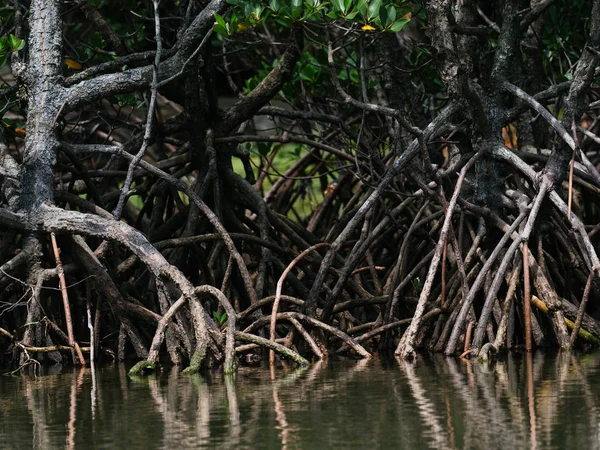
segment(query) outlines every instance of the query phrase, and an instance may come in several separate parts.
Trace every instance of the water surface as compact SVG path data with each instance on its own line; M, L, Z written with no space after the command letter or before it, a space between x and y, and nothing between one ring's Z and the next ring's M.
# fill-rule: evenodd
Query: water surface
M278 369L273 380L267 368L241 368L233 380L219 375L185 377L170 369L143 381L129 379L123 366L73 370L54 369L41 376L0 377L0 449L42 448L147 449L178 448L266 448L343 449L361 448L518 449L599 448L600 354L546 356L538 352L532 357L514 356L490 366L481 366L474 362L446 358L420 359L415 363L380 358L372 361L340 361L314 365L304 370Z

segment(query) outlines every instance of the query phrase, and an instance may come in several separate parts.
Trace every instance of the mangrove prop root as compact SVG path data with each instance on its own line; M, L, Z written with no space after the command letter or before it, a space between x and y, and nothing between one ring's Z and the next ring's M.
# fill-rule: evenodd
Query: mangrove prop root
M31 1L26 54L15 53L14 78L3 112L25 125L26 133L0 135L0 364L39 364L69 350L74 364L85 364L81 341L101 350L111 347L123 361L131 351L140 361L131 374L155 371L160 361L188 365L186 373L219 367L228 375L236 370L236 353L260 346L268 349L271 367L276 355L304 366L307 356L325 360L328 354L351 352L368 359L375 349L393 348L400 358L412 358L422 347L454 356L462 349L485 356L520 342L527 347L556 344L563 349L600 344L600 324L595 320L600 292L598 246L600 176L596 167L597 87L594 83L600 37L600 1L590 2L591 13L578 26L590 36L569 44L579 56L570 79L538 90L511 69L515 58L529 58L519 50L519 36L551 2L515 21L517 1L507 2L504 12L489 11L499 30L497 50L476 71L461 57L462 34L470 30L449 20L449 1L425 2L428 35L419 43L434 48L431 75L443 82L443 97L432 83L407 83L405 78L385 75L386 83L368 84L367 67L377 67L386 75L393 57L394 72L410 74L416 69L409 58L399 58L389 44L366 51L354 28L333 37L326 25L322 36L304 40L305 26L276 31L283 51L272 51L273 38L255 30L259 58L244 60L246 42L230 39L226 59L249 65L258 79L253 88L217 114L221 85L215 81L223 69L234 92L241 93L224 59L196 67L199 53L214 54L212 34L215 14L228 14L238 7L223 0L208 0L176 26L139 29L140 44L116 45L118 58L64 74L62 41L76 42L66 24L78 11L59 11L58 2ZM300 64L319 51L326 55L329 72L297 89L288 89ZM360 52L359 87L337 75L350 67L343 55ZM149 102L127 111L111 102L150 91ZM293 108L272 107L272 100L283 91ZM259 115L270 122L259 133L250 126ZM413 102L426 95L431 100L425 110ZM374 31L368 39L380 45L385 39ZM553 116L557 100L561 103L562 119ZM17 102L27 92L27 109ZM10 16L7 27L21 27ZM333 86L328 96L321 95L326 85ZM566 63L560 55L549 65ZM550 152L548 136L557 136ZM536 124L526 119L533 110Z
M277 282L276 293L272 308L269 336L271 341L275 341L275 331L277 318L277 314L284 281L287 275L300 260L311 252L318 249L327 246L331 245L327 243L320 243L315 245L314 245L300 253L286 268ZM275 363L275 353L273 349L269 353L269 363L272 367ZM323 354L319 351L321 358ZM311 344L315 342L311 342Z
M239 331L235 331L235 338L241 341L254 343L274 351L283 357L293 360L300 366L305 367L309 365L308 361L296 352L282 345L267 339L252 334Z
M596 346L600 346L600 337L593 334L583 328L579 328L578 333L578 337L579 337ZM550 315L550 311L547 305L540 299L536 296L534 294L531 298L532 305L533 305L539 310L546 315ZM564 318L564 322L567 328L574 330L575 328L575 323L567 318Z

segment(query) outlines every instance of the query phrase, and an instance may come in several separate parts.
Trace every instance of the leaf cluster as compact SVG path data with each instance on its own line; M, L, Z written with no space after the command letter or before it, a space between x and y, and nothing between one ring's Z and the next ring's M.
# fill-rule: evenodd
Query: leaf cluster
M227 314L228 313L224 312L220 314L219 313L218 311L213 311L213 317L219 326L222 326L227 320L228 319Z
M289 27L298 22L325 22L335 20L342 20L351 25L358 25L362 31L374 31L399 32L409 22L411 17L405 1L389 0L333 0L329 1L315 0L270 0L266 2L235 0L228 0L231 12L229 19L217 14L215 18L214 31L222 36L230 36L237 32L243 32L253 28L264 21L274 20L281 25Z

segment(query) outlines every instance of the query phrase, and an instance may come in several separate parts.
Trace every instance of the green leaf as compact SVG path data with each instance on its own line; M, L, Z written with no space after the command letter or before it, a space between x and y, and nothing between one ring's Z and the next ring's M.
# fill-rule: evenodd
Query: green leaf
M10 34L9 40L12 51L17 51L21 50L24 46L25 44L24 40L20 39L18 39L12 34Z
M350 13L346 15L346 19L351 20L352 20L358 15L360 11L357 9L356 9Z
M217 14L214 15L217 24L221 26L222 28L226 29L226 23L224 19L221 15Z
M93 47L97 48L102 49L106 46L106 42L105 41L98 32L94 32L91 36L89 40L90 45Z
M117 104L122 107L125 106L130 106L135 108L137 103L137 98L136 94L132 93L126 93L124 94L117 94L114 96L117 100Z
M261 19L261 15L264 8L262 5L258 4L254 4L252 11L256 19L260 21Z
M394 22L390 29L393 32L397 32L401 31L404 27L410 20L411 19L401 19L401 20Z
M372 20L376 19L379 15L381 4L381 0L372 0L369 5L368 8L368 20Z
M280 5L279 0L270 0L269 2L269 6L271 10L275 12L279 11L280 7Z
M359 0L359 1L355 9L355 12L353 18L358 12L365 20L367 17L367 5L365 0Z
M306 64L302 69L300 73L300 78L306 81L312 82L316 81L317 76L320 74L321 70L317 67L311 64Z
M224 312L223 314L219 314L218 311L213 311L213 317L215 320L219 325L223 325L227 320L227 314Z
M381 8L379 12L379 15L378 20L383 27L384 27L387 25L388 17L387 9L385 8Z
M339 12L345 13L346 11L345 1L343 0L333 0L332 3L336 11L341 11Z
M225 36L227 36L231 34L230 27L229 25L221 15L215 13L214 17L216 22L213 26L213 30L218 34Z
M215 23L213 26L213 29L217 34L225 36L229 36L227 35L229 34L227 29L219 24Z
M302 7L297 7L292 10L292 14L291 16L293 20L296 20L301 16L302 12Z
M392 24L395 20L397 15L397 11L395 7L393 6L391 6L387 8L387 23L383 24L386 26Z

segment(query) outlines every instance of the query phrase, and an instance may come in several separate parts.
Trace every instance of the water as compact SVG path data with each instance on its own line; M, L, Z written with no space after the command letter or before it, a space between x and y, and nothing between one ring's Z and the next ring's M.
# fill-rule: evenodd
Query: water
M538 352L533 357L515 356L491 366L483 367L474 362L442 358L419 360L416 364L393 360L341 361L314 365L304 370L278 369L272 381L268 368L241 368L234 380L225 380L221 375L185 377L170 369L150 379L130 380L123 366L97 368L93 377L90 369L48 372L42 376L0 377L0 449L49 448L139 449L182 448L270 449L437 448L442 449L599 448L600 354L545 356Z

